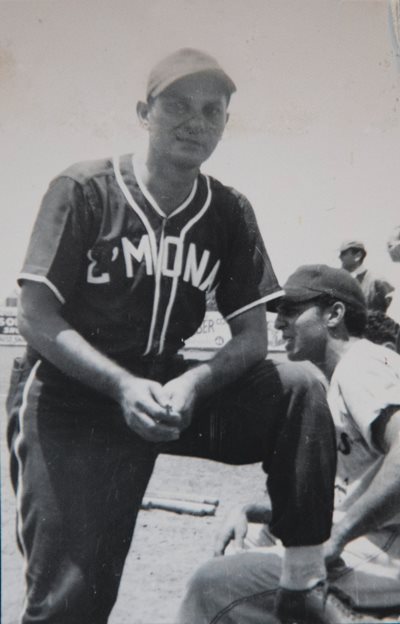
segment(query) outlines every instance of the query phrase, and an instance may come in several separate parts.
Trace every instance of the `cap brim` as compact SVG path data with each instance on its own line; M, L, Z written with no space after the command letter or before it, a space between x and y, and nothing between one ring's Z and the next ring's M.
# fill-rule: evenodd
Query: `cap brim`
M286 303L288 304L292 304L310 301L319 297L323 293L306 291L302 289L285 289L284 294L277 298L267 303L267 311L273 312L277 312L277 307L282 304Z
M147 92L147 97L156 97L166 90L170 86L176 82L186 77L198 74L210 74L215 76L223 85L226 91L229 96L236 92L236 85L228 75L222 70L215 68L216 69L209 68L211 69L201 69L190 72L178 72L170 76L162 82L157 85L157 87Z

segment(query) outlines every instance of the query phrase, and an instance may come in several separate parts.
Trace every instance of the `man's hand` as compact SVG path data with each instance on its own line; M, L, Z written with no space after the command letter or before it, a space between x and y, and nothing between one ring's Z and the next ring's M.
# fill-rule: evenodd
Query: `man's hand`
M181 427L181 419L179 415L172 413L163 400L164 396L162 385L155 381L128 375L121 383L119 394L119 400L125 420L129 427L145 440L155 442L171 441L179 438Z
M190 376L186 374L171 380L164 385L162 391L162 404L170 406L170 414L180 419L176 425L181 432L190 425L192 419L193 411L197 395L194 382Z
M237 548L242 550L244 547L244 540L248 531L248 521L247 516L243 508L241 508L232 510L224 521L217 534L214 546L214 556L219 556L223 555L228 545L231 541L235 541Z
M338 531L335 531L335 527L333 527L330 539L325 543L324 548L324 554L325 562L327 567L331 566L340 559L341 554L345 545L345 541L339 537Z

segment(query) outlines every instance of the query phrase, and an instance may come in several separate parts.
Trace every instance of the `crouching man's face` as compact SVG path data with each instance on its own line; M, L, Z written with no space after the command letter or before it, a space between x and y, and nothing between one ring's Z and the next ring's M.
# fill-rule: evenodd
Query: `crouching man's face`
M327 336L327 313L319 306L315 300L304 302L286 302L283 300L279 305L277 309L277 317L275 323L275 327L282 332L282 336L285 342L286 351L289 359L294 361L309 360L314 363L322 361L325 351Z

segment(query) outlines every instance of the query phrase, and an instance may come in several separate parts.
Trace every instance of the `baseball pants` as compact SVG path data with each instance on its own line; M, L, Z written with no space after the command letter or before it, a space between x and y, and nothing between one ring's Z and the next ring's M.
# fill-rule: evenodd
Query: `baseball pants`
M197 407L192 424L177 442L162 445L147 442L127 428L117 404L64 376L44 361L37 360L13 371L8 403L10 417L8 435L11 454L11 475L17 498L17 539L26 563L27 594L22 624L105 624L116 599L125 559L129 550L138 511L158 453L168 453L207 458L231 464L263 462L273 509L271 530L287 546L320 544L330 536L336 456L335 434L322 384L302 364L262 362L233 384ZM179 357L162 362L141 362L132 367L133 372L164 382L178 375L192 364Z
M250 525L246 547L250 550L244 550L211 560L199 568L188 583L187 591L177 618L177 624L281 624L273 614L276 591L279 583L283 553L282 545L275 543L270 539L267 547L268 533L259 534L261 525ZM400 621L400 534L398 528L384 530L355 540L347 545L337 566L329 570L329 581L332 588L339 592L342 599L348 606L365 614L370 613L394 623Z

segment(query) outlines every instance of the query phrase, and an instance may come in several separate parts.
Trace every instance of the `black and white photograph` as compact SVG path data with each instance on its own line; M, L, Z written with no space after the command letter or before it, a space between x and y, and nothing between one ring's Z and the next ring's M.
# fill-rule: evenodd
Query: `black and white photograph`
M0 134L2 211L0 285L1 503L1 623L11 624L400 624L400 0L0 0Z

